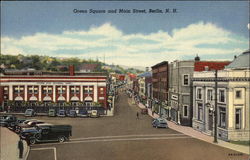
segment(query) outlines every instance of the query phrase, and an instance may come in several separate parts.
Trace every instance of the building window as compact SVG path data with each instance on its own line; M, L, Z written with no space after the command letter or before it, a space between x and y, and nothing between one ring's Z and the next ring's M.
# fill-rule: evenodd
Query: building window
M241 129L241 109L236 109L235 116L235 129Z
M224 107L220 107L219 110L219 126L222 128L226 128L226 109Z
M220 88L219 93L219 102L225 102L225 90L223 89L222 91Z
M197 94L196 95L197 99L202 99L202 89L200 88L197 89Z
M48 94L52 94L52 87L48 87Z
M200 120L200 122L203 118L203 108L202 103L198 103L198 120Z
M8 91L8 87L4 87L4 94L8 94L9 92Z
M213 99L213 90L212 89L208 89L207 92L207 101L212 101Z
M242 97L241 92L240 90L239 90L237 90L235 95L237 99L241 99L241 95Z
M36 94L38 94L38 87L34 87L33 93Z
M80 93L80 91L79 87L76 87L75 89L75 93L78 94Z
M188 106L184 105L183 108L183 116L186 117L188 116Z
M31 94L33 94L33 88L31 87L28 88L28 93Z
M189 84L189 75L183 75L183 84L184 86L188 86Z

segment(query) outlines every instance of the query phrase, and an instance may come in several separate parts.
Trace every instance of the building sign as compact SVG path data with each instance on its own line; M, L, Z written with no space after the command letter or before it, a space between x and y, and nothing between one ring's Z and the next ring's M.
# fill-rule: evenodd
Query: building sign
M177 95L173 95L170 97L174 100L178 100L178 96Z
M104 100L104 97L99 97L99 100Z

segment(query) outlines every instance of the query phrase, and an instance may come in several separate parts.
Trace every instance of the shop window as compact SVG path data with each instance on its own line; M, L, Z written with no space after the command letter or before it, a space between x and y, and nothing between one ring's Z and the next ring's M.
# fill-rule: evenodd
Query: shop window
M212 101L213 99L213 90L212 89L208 89L207 92L207 101Z
M241 129L241 109L236 109L235 116L235 129Z
M219 102L225 102L225 90L224 89L220 89L219 92Z
M226 128L226 109L224 107L220 107L219 110L219 126L222 128Z
M183 84L182 82L183 86L188 86L189 84L189 75L183 75Z
M203 108L202 103L198 103L198 120L202 121L203 117Z
M183 115L184 117L188 117L188 107L189 106L185 105L183 107Z
M196 95L197 99L202 99L202 89L201 88L197 88L197 92Z

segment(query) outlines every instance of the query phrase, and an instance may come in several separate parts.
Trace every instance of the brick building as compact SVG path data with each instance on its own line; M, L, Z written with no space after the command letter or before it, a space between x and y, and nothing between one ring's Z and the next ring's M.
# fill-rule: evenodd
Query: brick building
M152 69L152 85L153 99L152 110L156 112L161 113L161 109L167 106L168 94L168 63L167 61L163 61L163 62L157 64L151 67Z
M9 105L8 103L16 104L25 102L31 104L37 105L39 104L46 105L51 103L64 106L65 104L69 104L75 106L81 105L88 106L92 106L95 104L99 104L105 108L107 107L106 83L107 79L107 75L103 73L88 73L74 72L74 68L72 65L69 69L69 72L54 72L32 71L6 71L3 73L1 73L0 85L0 105L4 106Z

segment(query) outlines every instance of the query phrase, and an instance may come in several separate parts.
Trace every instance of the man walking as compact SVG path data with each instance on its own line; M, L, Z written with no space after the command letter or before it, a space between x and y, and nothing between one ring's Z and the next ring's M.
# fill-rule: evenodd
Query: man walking
M19 158L23 158L23 148L24 150L23 142L21 138L21 136L18 142L19 156Z

